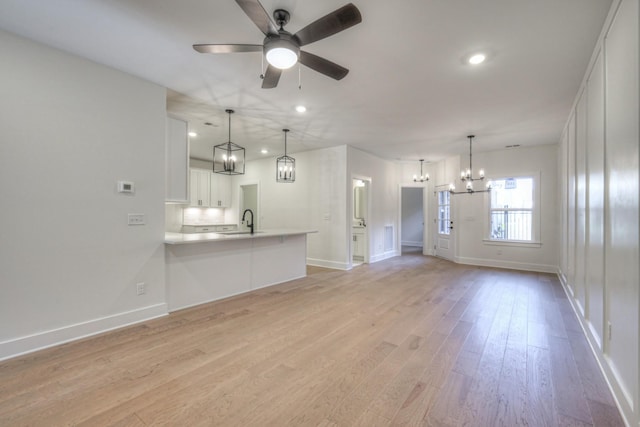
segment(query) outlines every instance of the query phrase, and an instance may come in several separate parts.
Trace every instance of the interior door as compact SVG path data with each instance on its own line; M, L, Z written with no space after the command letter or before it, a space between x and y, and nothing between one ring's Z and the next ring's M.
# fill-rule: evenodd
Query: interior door
M435 250L435 255L453 261L455 256L455 240L454 235L455 229L454 225L453 210L451 204L452 199L449 190L439 190L435 192L436 201L435 205L437 210L435 218L435 225L436 229L434 234L435 238L434 246Z

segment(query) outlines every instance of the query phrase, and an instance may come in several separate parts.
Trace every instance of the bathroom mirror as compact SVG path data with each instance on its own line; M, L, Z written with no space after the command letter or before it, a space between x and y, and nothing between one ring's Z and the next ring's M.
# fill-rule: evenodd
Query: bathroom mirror
M361 186L355 186L354 189L354 217L359 220L365 219L364 218L366 210L365 203L366 203L365 196L365 187Z

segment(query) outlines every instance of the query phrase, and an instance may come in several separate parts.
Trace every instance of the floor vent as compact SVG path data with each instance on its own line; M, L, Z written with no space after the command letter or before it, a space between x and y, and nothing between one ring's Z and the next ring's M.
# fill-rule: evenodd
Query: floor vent
M394 232L393 225L388 225L384 227L384 252L388 252L393 250L394 246Z

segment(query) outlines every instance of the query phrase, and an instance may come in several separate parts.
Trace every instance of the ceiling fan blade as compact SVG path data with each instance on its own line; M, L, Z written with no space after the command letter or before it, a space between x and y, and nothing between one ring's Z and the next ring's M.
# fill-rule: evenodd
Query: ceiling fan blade
M300 47L325 38L356 25L362 21L361 14L355 5L350 3L342 7L313 22L299 31L294 35L300 42Z
M237 44L196 44L192 46L195 50L201 53L234 53L255 52L259 52L263 50L263 45Z
M262 88L264 89L275 88L278 84L282 71L282 70L270 65L269 64L263 78Z
M236 0L236 3L242 8L245 13L265 35L274 34L278 34L278 28L264 8L258 0Z
M348 74L349 70L328 60L308 52L300 51L299 59L302 64L316 71L334 79L340 80Z

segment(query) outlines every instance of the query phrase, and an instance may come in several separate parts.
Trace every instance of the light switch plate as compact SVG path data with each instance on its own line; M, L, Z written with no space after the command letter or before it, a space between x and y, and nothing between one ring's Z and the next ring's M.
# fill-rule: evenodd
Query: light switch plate
M128 225L145 225L146 223L145 214L139 213L131 213L129 214L128 215Z

